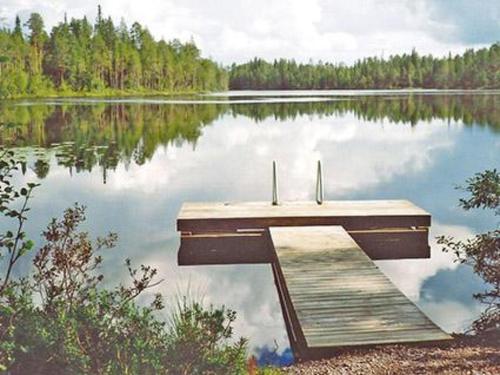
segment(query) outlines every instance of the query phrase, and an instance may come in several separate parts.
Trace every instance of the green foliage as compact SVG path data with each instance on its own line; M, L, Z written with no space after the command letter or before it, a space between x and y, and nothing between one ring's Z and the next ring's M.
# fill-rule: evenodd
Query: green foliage
M443 251L455 253L456 261L473 267L474 272L479 275L491 288L473 296L487 306L479 318L472 325L472 329L477 333L494 330L500 330L500 231L497 224L497 229L488 232L479 234L465 241L458 241L451 237L438 236L438 243L444 245ZM470 193L469 198L460 200L460 206L466 210L477 208L490 209L494 210L496 216L500 215L500 174L494 169L478 173L467 181L467 186L462 189Z
M258 58L246 63L232 66L230 71L229 88L234 89L388 89L411 88L467 89L484 88L500 88L499 72L500 68L500 43L495 43L491 47L478 50L468 50L462 55L450 56L443 58L435 58L431 56L419 56L415 50L410 54L392 56L386 60L375 57L369 57L357 62L352 66L346 66L342 64L322 63L299 64L292 60L281 59L275 60L271 63Z
M123 22L117 27L110 18L103 18L101 12L93 26L86 18L65 20L54 26L48 35L45 30L43 18L38 13L32 13L25 24L28 30L28 35L23 35L20 25L20 20L17 16L14 30L0 29L0 97L7 98L26 96L75 95L90 93L100 94L137 92L178 92L220 90L227 88L227 73L223 68L211 60L202 58L194 42L182 43L176 40L169 42L155 41L149 31L138 23L134 23L130 31Z
M143 265L133 269L130 259L125 262L131 279L130 285L121 284L108 290L102 287L104 276L98 272L103 252L115 247L117 236L112 233L93 241L80 227L85 220L85 208L77 204L65 211L62 218L52 220L43 234L45 243L36 253L33 260L33 273L14 280L10 271L22 256L33 247L33 243L26 239L22 229L26 219L27 203L36 185L32 184L16 189L11 183L14 172L26 170L26 165L10 151L2 151L0 161L0 202L3 215L15 219L18 229L1 234L0 249L7 256L7 272L0 287L0 370L13 375L20 374L177 374L181 372L196 374L238 374L244 371L246 345L245 339L233 344L229 342L233 334L231 326L235 319L235 313L227 309L203 308L200 304L182 305L172 321L173 325L169 327L157 317L157 312L165 307L161 295L155 295L148 306L139 306L135 301L137 297L162 281L155 281L157 270ZM22 208L15 210L10 205L20 203Z
M500 215L500 175L495 168L494 170L487 170L481 173L476 174L475 176L467 180L467 186L462 189L471 194L468 199L460 199L460 206L466 210L477 208L492 209L496 210L496 215Z
M462 55L435 58L431 56L421 56L414 50L409 54L392 56L387 60L375 57L366 58L350 66L322 62L302 64L297 63L293 60L280 59L270 63L258 58L241 65L233 64L229 72L212 60L201 57L201 53L193 41L187 42L155 40L147 28L135 22L130 29L122 21L118 26L100 12L93 26L86 18L66 20L54 26L47 35L42 17L36 13L31 14L25 25L29 32L24 36L17 15L14 30L0 29L0 97L7 98L26 96L70 95L95 94L162 93L224 90L228 87L235 89L341 89L452 88L472 89L477 88L500 88L500 46L498 42L488 48L467 51Z
M24 227L29 209L27 205L33 191L37 184L30 183L18 189L12 185L11 181L13 174L17 171L26 172L26 162L23 160L18 160L13 151L4 149L0 147L0 214L6 218L14 221L14 230L9 230L0 235L0 262L3 261L7 262L4 276L0 278L0 295L11 287L12 282L10 278L14 267L21 257L31 250L34 244L31 240L27 239Z
M205 373L222 374L228 373L235 374L246 374L246 364L245 359L240 353L246 349L246 342L243 338L231 345L220 345L233 336L232 324L236 318L236 312L224 308L214 309L211 305L207 310L198 302L189 302L185 297L178 302L177 311L173 314L170 325L170 339L168 350L170 359L169 368L173 373L188 374L201 374ZM227 368L227 363L234 364L231 368Z

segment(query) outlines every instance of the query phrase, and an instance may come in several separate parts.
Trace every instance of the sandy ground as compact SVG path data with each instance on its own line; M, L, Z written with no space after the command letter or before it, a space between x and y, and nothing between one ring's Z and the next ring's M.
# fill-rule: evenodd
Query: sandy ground
M405 374L409 375L418 374L491 374L500 375L500 334L495 334L481 338L459 337L449 344L437 346L409 346L395 345L376 347L371 349L351 351L342 353L335 357L327 360L313 361L301 363L283 369L285 374L385 374Z

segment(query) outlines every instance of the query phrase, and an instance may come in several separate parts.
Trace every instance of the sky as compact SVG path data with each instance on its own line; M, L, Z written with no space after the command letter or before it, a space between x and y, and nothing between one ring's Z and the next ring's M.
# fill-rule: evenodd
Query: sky
M61 21L66 13L69 18L86 16L93 21L96 16L97 4L101 4L105 16L110 15L117 23L123 18L129 26L136 20L147 27L156 38L188 40L193 39L201 49L203 55L225 64L246 61L256 56L271 60L282 57L304 62L311 60L350 63L367 56L387 57L392 54L410 52L414 47L419 53L440 55L463 52L466 48L479 48L500 41L500 1L496 0L280 0L123 0L43 0L0 0L0 17L7 26L12 25L16 13L25 21L31 12L40 12L50 27Z

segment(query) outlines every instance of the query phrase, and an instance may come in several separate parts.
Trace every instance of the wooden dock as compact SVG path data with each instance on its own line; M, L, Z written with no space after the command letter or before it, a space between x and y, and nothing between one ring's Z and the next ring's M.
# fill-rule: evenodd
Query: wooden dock
M452 338L435 325L409 300L405 297L377 267L341 226L312 226L310 227L270 227L270 234L277 258L273 270L292 348L297 358L311 358L328 356L340 347L394 343L423 342L445 340Z
M430 214L407 200L360 200L358 201L326 201L321 205L311 202L284 202L280 205L274 206L267 202L238 202L234 203L210 202L202 203L194 202L184 203L178 216L177 224L179 231L197 231L226 231L247 229L266 228L273 226L333 225L341 225L348 231L386 229L398 229L414 227L430 227Z
M296 359L328 357L341 348L394 343L413 343L446 340L451 338L430 321L415 305L402 294L376 266L372 259L429 258L428 233L430 214L408 201L403 200L385 201L329 201L319 205L312 202L294 202L273 206L266 202L230 203L184 203L176 224L181 234L181 244L178 255L180 264L271 263L290 343Z
M268 263L272 261L267 229L272 226L337 225L344 227L371 259L392 259L427 258L431 255L428 243L428 230L431 220L430 214L407 200L390 200L368 201L326 201L321 205L311 202L286 202L275 207L266 202L220 203L202 203L194 202L184 203L178 216L177 227L182 236L181 247L178 254L179 265L254 263Z

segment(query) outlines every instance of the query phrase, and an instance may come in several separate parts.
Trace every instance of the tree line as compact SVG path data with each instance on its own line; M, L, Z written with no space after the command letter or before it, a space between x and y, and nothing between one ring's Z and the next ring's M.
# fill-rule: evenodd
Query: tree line
M371 57L360 60L351 66L340 64L318 62L298 63L294 60L281 59L270 62L257 58L240 65L233 64L230 70L230 80L229 87L234 90L247 89L392 89L415 88L461 89L500 88L500 43L497 42L489 47L477 50L470 49L459 55L437 58L430 55L421 56L414 50L409 54L391 56L387 59Z
M201 57L200 51L193 41L182 43L178 40L167 41L163 40L156 41L147 28L136 22L129 28L123 20L116 26L110 17L104 19L99 5L97 18L93 26L86 17L68 21L66 17L47 34L43 19L39 13L32 13L24 25L16 15L14 28L0 28L0 97L41 96L56 93L107 93L132 91L167 92L207 91L227 89L227 71L214 61Z
M41 15L33 12L25 23L16 15L14 28L0 28L0 98L31 96L94 94L194 92L233 89L365 89L430 88L451 89L500 88L500 42L479 50L467 50L464 54L437 58L430 55L421 56L414 50L409 54L398 55L385 59L374 57L365 58L351 65L318 62L298 63L294 60L281 59L270 62L257 58L247 63L225 67L201 56L201 52L193 41L183 43L175 39L171 41L155 40L147 28L136 22L129 28L123 20L116 26L111 18L103 18L100 5L94 25L85 17L68 21L66 17L47 33Z

